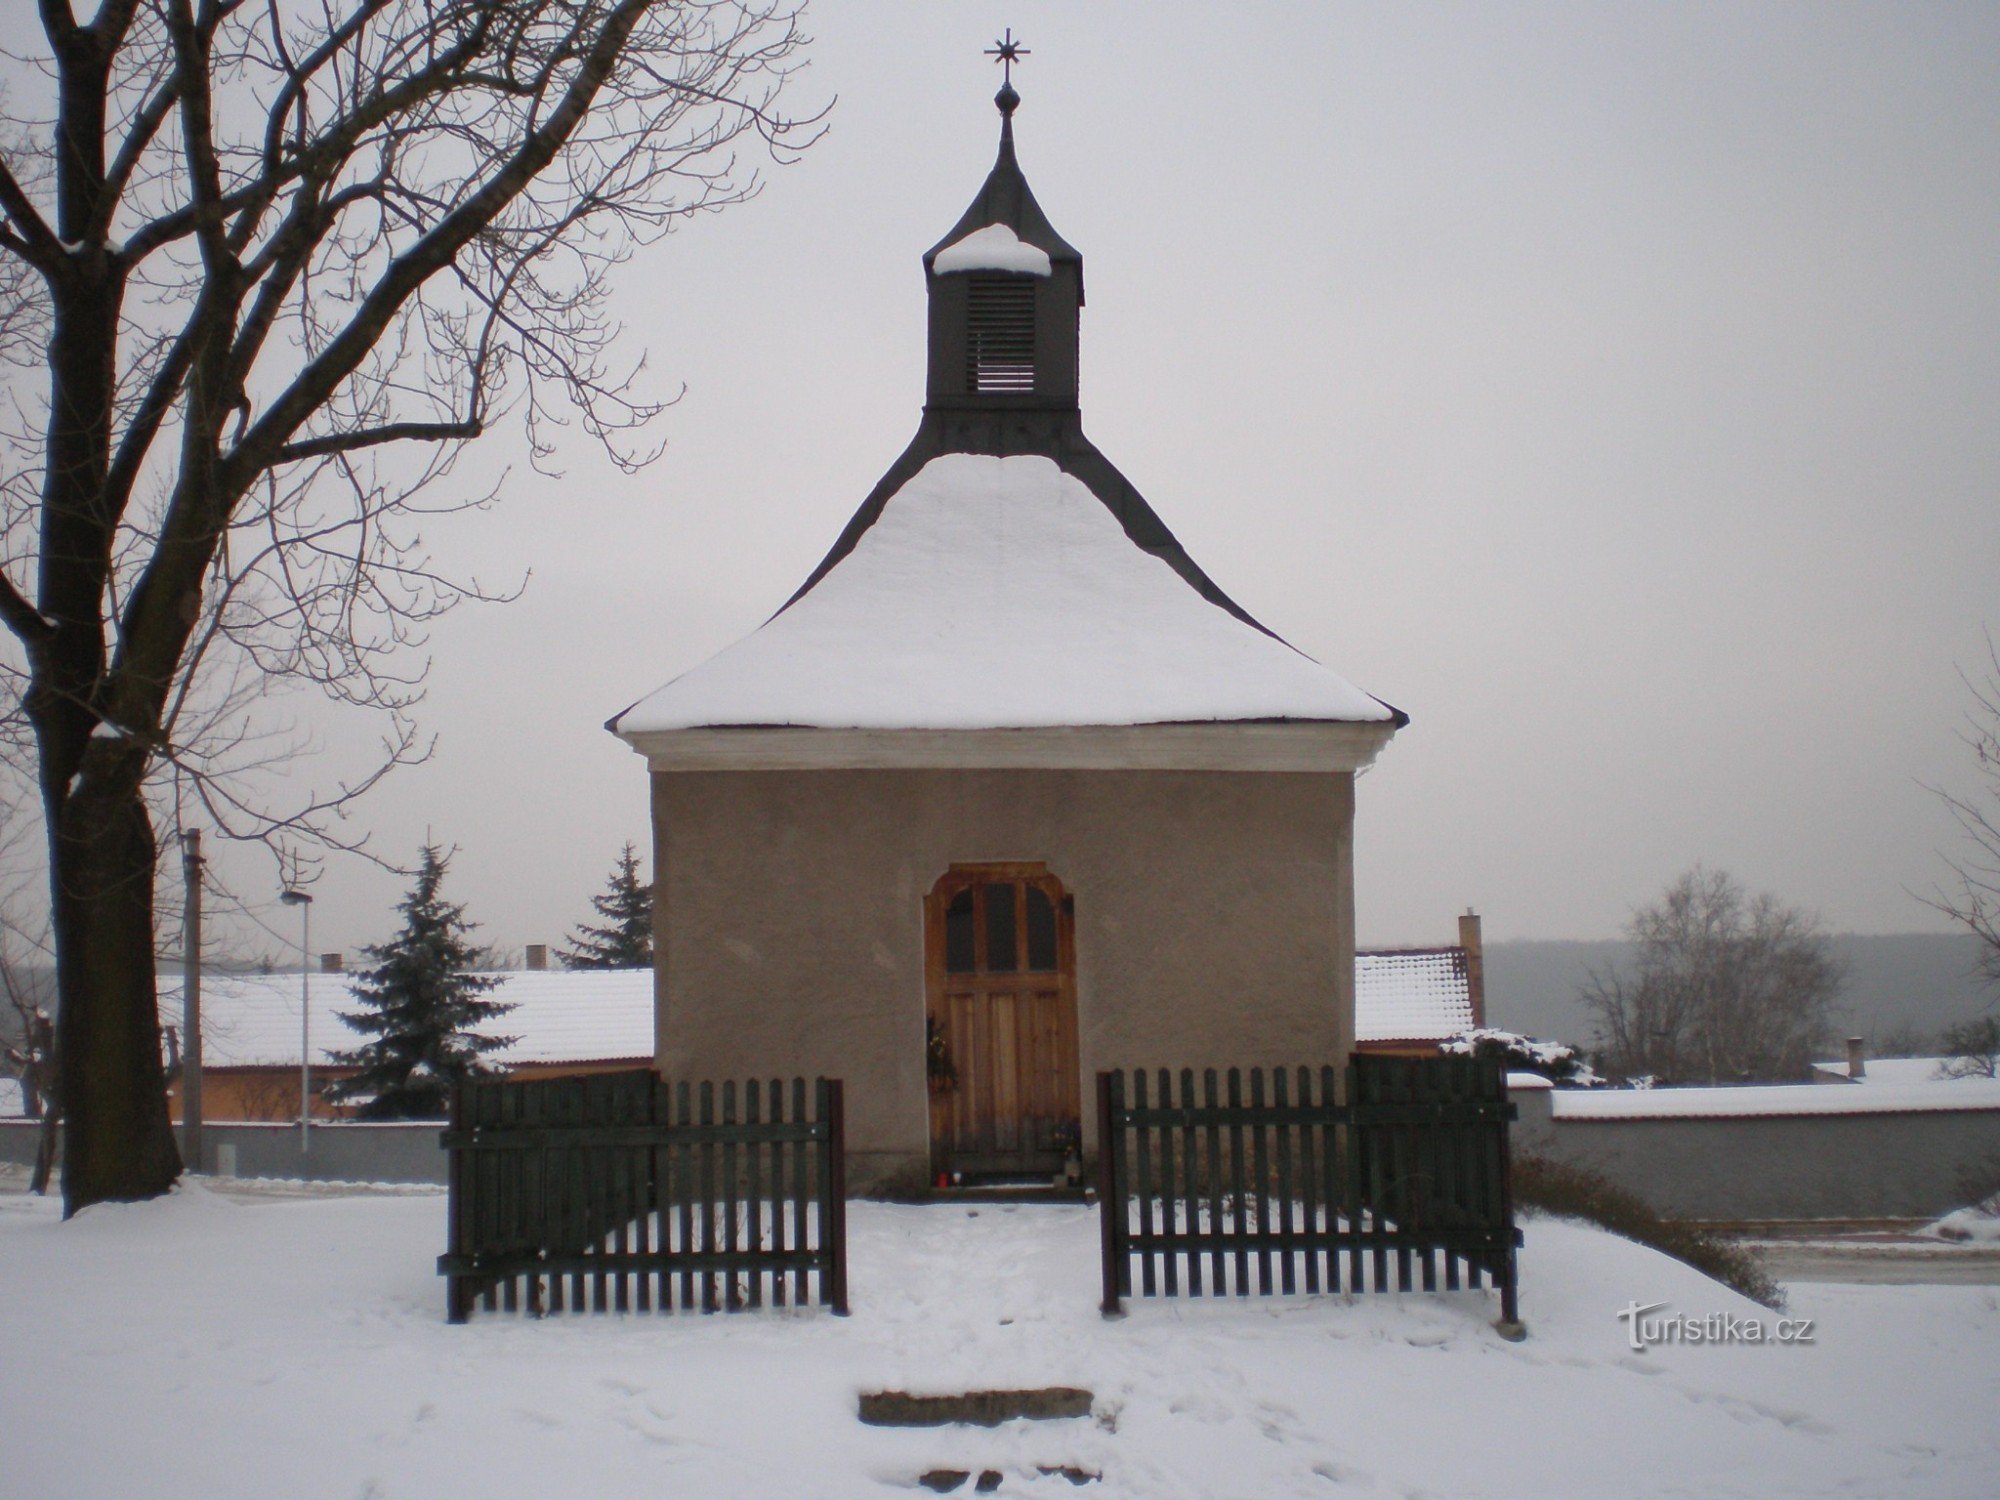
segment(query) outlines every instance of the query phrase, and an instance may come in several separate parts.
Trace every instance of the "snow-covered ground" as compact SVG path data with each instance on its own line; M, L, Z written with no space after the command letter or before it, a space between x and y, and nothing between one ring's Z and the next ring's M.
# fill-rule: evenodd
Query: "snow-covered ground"
M1815 1320L1812 1344L1672 1345L1635 1353L1619 1311L1634 1302L1773 1326L1777 1317L1650 1251L1575 1224L1530 1220L1523 1259L1525 1343L1498 1338L1492 1294L1145 1303L1110 1323L1096 1313L1097 1225L1088 1208L853 1205L850 1319L817 1311L707 1316L484 1317L450 1328L432 1260L442 1245L444 1198L408 1194L236 1201L194 1186L156 1204L98 1207L63 1225L53 1202L0 1193L0 1283L8 1289L0 1489L11 1500L139 1496L418 1500L555 1494L593 1499L924 1495L915 1478L930 1469L999 1470L1002 1494L1140 1497L1437 1496L1993 1496L2000 1478L2000 1288L1796 1286L1785 1315ZM856 1394L880 1388L935 1393L1060 1384L1094 1390L1094 1417L990 1429L875 1429L856 1422ZM1067 1464L1103 1475L1083 1490L1039 1469Z
M1953 1211L1926 1227L1923 1233L1948 1241L2000 1244L2000 1193L1996 1193L1979 1203Z

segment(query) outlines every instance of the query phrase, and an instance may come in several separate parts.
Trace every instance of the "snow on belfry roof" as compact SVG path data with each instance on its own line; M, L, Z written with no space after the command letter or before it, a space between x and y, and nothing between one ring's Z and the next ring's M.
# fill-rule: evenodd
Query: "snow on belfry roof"
M1052 274L1052 261L1047 251L1023 241L1005 224L993 223L961 238L936 253L933 263L934 272L941 273L988 271L1027 273L1046 277Z
M965 730L1255 720L1397 723L1395 711L1287 644L1205 599L1171 565L1133 543L1115 515L1078 479L1044 456L947 453L933 459L895 493L846 556L763 627L643 699L613 723L621 734L726 726Z

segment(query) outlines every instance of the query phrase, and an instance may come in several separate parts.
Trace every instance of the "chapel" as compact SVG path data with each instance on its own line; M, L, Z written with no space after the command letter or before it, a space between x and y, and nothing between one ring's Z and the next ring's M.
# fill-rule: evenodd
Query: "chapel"
M1078 403L1083 260L1046 217L1017 164L1012 81L1000 89L998 158L967 210L922 260L929 315L926 394L918 430L803 584L761 628L616 715L608 726L648 761L654 838L657 1065L669 1079L833 1076L845 1079L850 1182L854 1187L1047 1176L1095 1145L1087 1082L1098 1069L1342 1063L1355 1046L1354 781L1408 718L1270 632L1205 574L1134 487L1085 435Z

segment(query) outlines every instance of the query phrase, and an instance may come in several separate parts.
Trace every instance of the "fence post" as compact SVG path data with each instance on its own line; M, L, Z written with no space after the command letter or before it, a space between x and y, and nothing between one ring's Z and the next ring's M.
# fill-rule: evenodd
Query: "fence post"
M1100 1071L1097 1076L1098 1162L1102 1289L1101 1313L1107 1318L1121 1316L1120 1292L1122 1263L1121 1231L1125 1204L1124 1186L1117 1173L1114 1146L1114 1072Z
M1514 1208L1511 1180L1511 1145L1509 1123L1517 1112L1506 1091L1504 1070L1495 1062L1492 1075L1498 1079L1497 1090L1489 1090L1499 1101L1497 1124L1499 1167L1499 1204L1501 1229L1506 1236L1501 1284L1502 1315L1499 1330L1504 1338L1517 1339L1525 1336L1525 1330L1520 1321L1518 1303L1518 1264Z
M827 1196L822 1208L823 1249L828 1259L825 1274L830 1291L829 1300L835 1315L847 1316L849 1312L847 1282L846 1248L844 1106L843 1080L820 1080L824 1116L828 1124L828 1168L825 1177Z
M463 1254L466 1249L463 1161L466 1148L452 1142L447 1148L448 1184L448 1253L454 1257ZM472 1302L469 1279L459 1274L449 1274L447 1278L447 1323L462 1324L468 1321ZM465 1119L464 1085L458 1084L452 1088L449 1126L444 1138L449 1143L452 1133L463 1128Z

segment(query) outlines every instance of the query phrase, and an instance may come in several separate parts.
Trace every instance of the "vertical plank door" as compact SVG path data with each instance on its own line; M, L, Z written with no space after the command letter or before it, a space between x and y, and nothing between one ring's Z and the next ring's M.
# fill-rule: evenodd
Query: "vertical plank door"
M968 1178L1055 1175L1063 1169L1063 1133L1076 1127L1080 1118L1073 909L1063 885L1040 863L953 865L926 898L927 1039L934 1169Z

